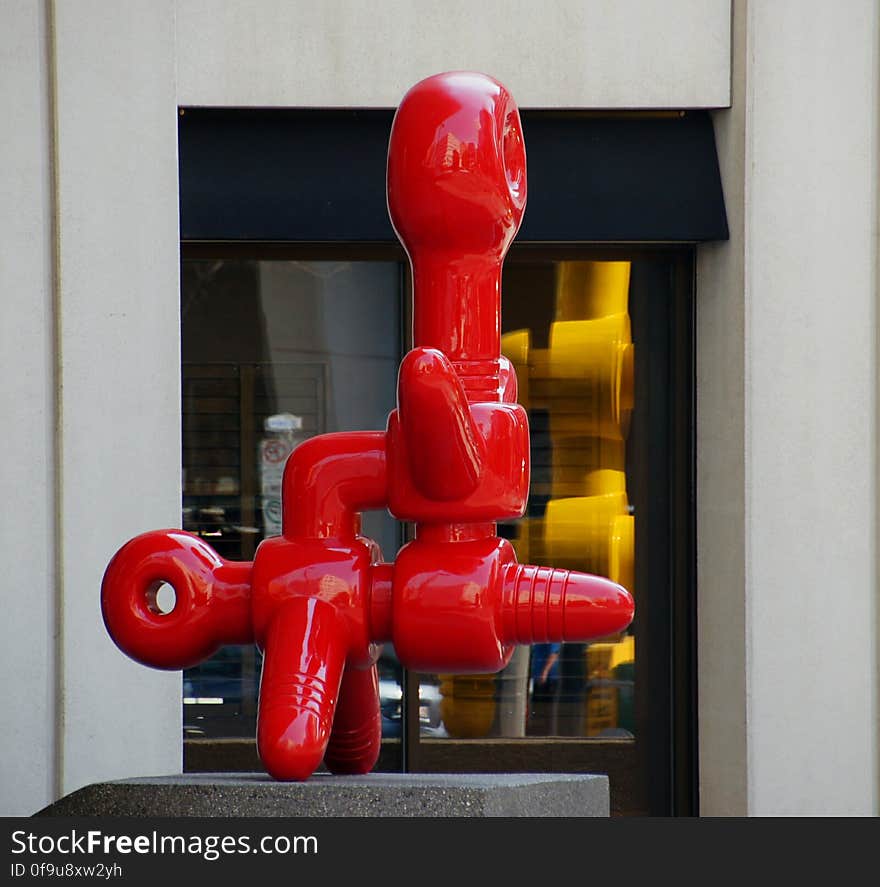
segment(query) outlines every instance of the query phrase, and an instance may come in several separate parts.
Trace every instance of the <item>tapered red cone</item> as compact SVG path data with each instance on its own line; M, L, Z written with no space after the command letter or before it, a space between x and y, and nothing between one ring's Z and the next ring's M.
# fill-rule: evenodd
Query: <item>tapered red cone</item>
M529 644L539 642L586 642L622 631L631 623L634 613L634 600L626 589L606 578L565 570L512 563L505 570L501 614L504 643Z

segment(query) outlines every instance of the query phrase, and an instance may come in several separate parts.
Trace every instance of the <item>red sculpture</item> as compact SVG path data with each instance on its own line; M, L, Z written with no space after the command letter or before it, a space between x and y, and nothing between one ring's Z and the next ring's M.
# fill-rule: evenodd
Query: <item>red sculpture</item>
M515 645L544 641L585 641L620 631L631 622L634 601L623 587L597 576L518 564L512 546L496 535L495 521L523 515L529 483L529 434L526 413L516 402L516 373L500 352L500 288L502 260L519 227L526 202L526 158L518 110L505 87L485 75L457 71L428 78L407 92L394 119L388 154L388 205L392 222L411 259L414 285L414 346L399 368L398 402L385 431L327 434L302 442L290 456L283 477L283 535L263 540L252 562L225 562L201 539L176 528L146 533L125 544L108 565L101 592L106 629L126 655L155 668L180 669L198 664L224 644L255 642L264 652L257 732L258 752L270 775L283 780L306 780L322 762L334 773L365 773L373 767L380 749L381 727L376 662L380 643L391 640L403 665L426 672L495 672L507 663ZM400 550L395 563L383 563L377 544L359 534L359 511L382 508L416 524L416 539ZM157 590L165 581L175 588L176 606L164 615L156 605Z

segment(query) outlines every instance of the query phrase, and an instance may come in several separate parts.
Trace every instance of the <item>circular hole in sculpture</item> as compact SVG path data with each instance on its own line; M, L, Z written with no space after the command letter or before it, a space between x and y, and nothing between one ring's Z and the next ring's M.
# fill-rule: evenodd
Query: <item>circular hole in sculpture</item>
M159 582L150 588L147 594L148 609L156 615L165 616L170 615L175 608L177 601L175 589L169 582Z

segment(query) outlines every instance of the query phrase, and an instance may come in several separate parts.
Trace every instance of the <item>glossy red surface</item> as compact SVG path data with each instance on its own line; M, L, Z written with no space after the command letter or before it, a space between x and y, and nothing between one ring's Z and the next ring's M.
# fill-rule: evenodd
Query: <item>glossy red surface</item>
M500 352L500 293L502 260L519 227L526 204L526 156L518 109L503 84L480 73L458 71L440 74L419 82L404 97L395 116L390 137L387 172L387 198L392 223L411 260L415 290L413 344L439 349L452 361L498 360Z
M333 774L356 774L369 772L375 764L380 753L382 725L377 669L375 664L368 668L349 667L345 670L331 736L324 759L326 766Z
M327 434L303 442L292 452L284 472L282 535L262 542L252 563L227 563L199 538L175 529L144 534L123 546L108 566L101 593L106 628L123 652L154 668L181 668L196 664L223 644L253 641L265 651L256 736L261 759L275 779L306 780L323 760L333 773L369 772L378 757L382 732L375 661L381 642L392 640L403 665L423 671L471 673L498 671L509 659L515 645L543 641L586 641L622 630L633 618L633 598L620 586L599 577L518 564L511 544L496 535L495 521L523 514L529 485L529 434L526 413L516 402L516 375L511 363L500 355L501 270L503 258L519 226L526 203L526 162L518 110L503 85L481 73L453 72L426 79L406 94L393 123L388 156L388 206L393 223L414 267L414 349L403 359L398 380L398 408L390 414L386 431ZM402 548L393 564L382 563L378 545L359 535L360 511L387 507L397 518L416 521L416 539ZM169 614L159 613L155 593L163 581L175 587L177 604Z
M380 432L356 432L321 435L301 443L288 460L283 475L282 501L297 506L284 508L282 515L282 533L289 538L340 539L354 540L358 527L357 515L360 511L385 507L386 498L386 476L385 435Z
M282 604L273 615L264 642L264 665L261 681L257 741L258 754L269 773L280 780L302 780L308 778L321 763L329 741L345 662L346 632L337 608L316 597L293 596Z
M145 533L129 541L114 556L105 572L101 593L102 613L109 633L121 650L133 658L156 668L181 669L196 665L224 645L253 642L250 616L251 594L251 563L226 562L198 537L181 530L170 529ZM164 582L173 587L176 600L172 611L164 614L158 607L157 592Z

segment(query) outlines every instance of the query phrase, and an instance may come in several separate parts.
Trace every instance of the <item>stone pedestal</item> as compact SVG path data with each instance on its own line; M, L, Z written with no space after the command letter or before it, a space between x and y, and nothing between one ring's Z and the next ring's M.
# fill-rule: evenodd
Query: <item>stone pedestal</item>
M359 776L335 776L317 773L305 783L279 783L262 774L224 774L212 773L157 777L143 777L89 785L65 797L36 814L42 816L253 817L608 817L610 808L608 778L603 775L563 774L397 774L375 773Z

